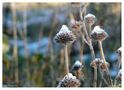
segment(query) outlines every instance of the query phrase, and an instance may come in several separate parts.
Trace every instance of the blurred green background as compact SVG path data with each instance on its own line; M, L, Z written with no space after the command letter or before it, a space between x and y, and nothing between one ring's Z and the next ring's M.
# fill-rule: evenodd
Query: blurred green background
M63 46L60 45L55 43L53 39L56 34L59 30L63 24L69 25L70 19L70 13L73 13L76 20L79 20L79 11L78 7L74 7L69 3L15 3L14 5L11 3L3 3L3 36L2 34L3 40L3 67L3 87L14 87L18 86L25 87L56 87L60 80L64 77L66 73L64 59L64 53ZM97 19L95 24L92 28L96 25L100 25L109 35L109 36L103 43L103 47L105 54L106 59L110 64L110 73L113 79L117 74L116 64L117 60L117 55L115 52L121 45L121 3L89 3L89 5L87 8L87 12L85 13L91 13L95 15ZM92 77L92 68L90 68L91 56L90 51L87 45L85 44L84 52L83 56L80 55L81 43L78 39L72 45L69 50L70 51L69 56L70 66L69 64L70 70L75 60L79 60L81 56L83 58L83 62L84 62L86 66L83 70L85 72L85 76L83 77L87 78L85 82L86 83L81 85L88 88L92 82L91 83ZM96 42L93 43L93 44L96 55L96 57L100 57L99 52L98 46Z

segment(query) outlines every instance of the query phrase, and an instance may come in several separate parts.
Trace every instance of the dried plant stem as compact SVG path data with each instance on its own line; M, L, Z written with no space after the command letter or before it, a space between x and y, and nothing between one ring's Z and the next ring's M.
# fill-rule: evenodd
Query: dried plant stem
M109 72L105 58L102 45L102 41L98 41L100 52L101 56L103 60L104 65L105 63L106 72L108 76L109 80L109 86L112 86L111 76L110 78Z
M100 73L102 79L105 83L108 87L109 85L108 83L103 76L103 74L100 68L100 66L98 69Z
M15 4L13 2L11 5L12 9L12 13L13 23L13 37L15 41L14 47L13 50L13 55L15 67L14 70L15 68L15 76L14 74L15 78L15 82L18 86L19 82L19 78L18 65L18 53L17 40L17 35L16 22L16 13Z
M68 54L67 45L65 45L65 59L66 69L66 73L69 74L69 63L67 62L69 62L68 58Z
M94 50L92 44L92 40L90 38L90 42L89 46L93 60L95 60L95 55ZM94 79L93 84L95 88L97 85L97 65L94 69Z

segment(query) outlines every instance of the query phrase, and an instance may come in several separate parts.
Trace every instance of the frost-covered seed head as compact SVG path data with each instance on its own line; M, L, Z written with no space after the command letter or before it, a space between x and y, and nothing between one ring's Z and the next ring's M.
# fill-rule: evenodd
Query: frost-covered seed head
M79 87L80 85L80 81L74 76L70 73L67 73L69 74L65 76L59 83L57 87Z
M96 19L95 15L88 13L90 14L87 14L84 18L85 23L90 24L88 25L93 25L94 24Z
M117 49L116 53L118 53L121 57L122 48L123 47L121 47Z
M59 32L58 32L54 38L57 43L65 44L73 42L76 38L74 34L73 35L72 31L70 31L68 27L65 25L63 25Z
M91 33L91 37L92 39L97 41L101 41L105 40L108 36L108 34L102 29L98 26L95 26L92 32Z
M78 60L77 60L72 67L72 71L76 71L82 68L82 63Z

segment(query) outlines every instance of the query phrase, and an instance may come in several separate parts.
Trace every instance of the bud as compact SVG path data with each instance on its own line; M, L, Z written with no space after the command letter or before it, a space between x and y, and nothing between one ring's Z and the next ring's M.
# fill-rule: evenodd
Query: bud
M90 24L88 25L93 25L95 23L95 19L96 19L95 15L88 13L90 14L87 14L84 18L85 23Z
M67 73L69 74L65 76L60 82L57 87L79 87L80 85L80 81L74 76L70 73Z
M76 71L82 68L82 63L81 62L77 60L72 67L72 71Z
M54 38L57 43L65 44L73 42L76 38L74 34L73 35L72 31L70 31L66 25L63 25L59 32L58 32Z
M102 29L98 26L95 26L92 32L91 33L91 38L98 41L102 41L105 40L108 36L108 34Z

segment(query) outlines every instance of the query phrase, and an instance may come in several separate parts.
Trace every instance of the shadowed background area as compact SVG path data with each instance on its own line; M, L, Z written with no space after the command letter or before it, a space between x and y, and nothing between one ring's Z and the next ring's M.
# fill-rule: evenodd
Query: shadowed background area
M19 86L24 87L56 87L61 79L65 76L66 72L65 67L64 55L64 51L63 46L58 44L54 42L53 38L59 31L62 25L65 24L69 27L70 19L71 19L70 14L73 13L76 20L79 20L79 11L78 7L73 7L73 5L69 3L14 3L16 4L8 3L3 3L3 51L3 78L2 76L3 82L3 87L15 87ZM95 25L100 25L108 34L109 35L107 39L103 42L103 47L105 55L106 60L109 62L110 66L110 74L113 79L117 74L118 70L116 69L117 55L115 51L121 46L121 3L89 3L86 14L87 13L91 13L95 15L96 17L96 21L92 28L92 30ZM90 51L87 45L85 43L84 48L85 46L83 53L84 51L83 57L80 53L82 49L81 48L81 41L77 40L70 46L69 53L69 62L70 62L69 66L70 70L72 66L75 61L78 60L82 59L85 64L86 68L83 68L84 74L84 78L89 78L85 81L82 81L81 87L82 86L86 87L90 87L90 86L92 79L92 68L90 67L91 57ZM97 44L98 43L94 42L93 43L94 50L96 54L96 57L100 57L99 53L99 49Z

